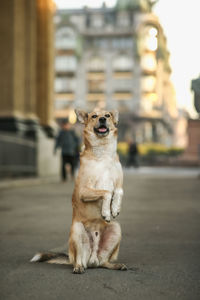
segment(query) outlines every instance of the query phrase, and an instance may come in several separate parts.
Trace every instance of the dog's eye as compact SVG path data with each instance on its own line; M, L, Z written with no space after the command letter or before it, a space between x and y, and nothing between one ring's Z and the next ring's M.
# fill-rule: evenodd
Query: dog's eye
M110 114L106 114L105 117L108 118L110 117Z
M92 115L92 118L97 118L97 115Z

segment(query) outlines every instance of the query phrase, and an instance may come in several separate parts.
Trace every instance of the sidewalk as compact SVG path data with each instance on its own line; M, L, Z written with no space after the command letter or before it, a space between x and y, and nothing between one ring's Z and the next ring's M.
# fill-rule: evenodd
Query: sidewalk
M118 219L122 226L122 241L119 260L129 266L128 272L113 271L101 269L88 269L84 275L73 275L71 266L49 265L44 263L32 264L28 262L36 252L56 249L66 249L71 221L71 198L73 187L73 183L44 182L40 184L0 189L0 263L1 267L0 286L0 299L5 300L35 300L74 300L78 299L97 300L103 299L116 300L126 298L126 300L172 300L176 299L185 300L191 300L200 299L200 291L199 287L200 277L199 259L200 247L199 235L200 221L200 181L194 176L158 176L142 174L138 175L131 171L125 171L125 177L124 188L125 192L122 211Z
M131 168L125 169L125 172L129 174L142 175L156 176L175 177L184 177L186 178L191 177L195 178L199 176L200 176L200 168L198 167L194 168L188 167L187 168L183 167L141 167L137 168Z
M140 175L145 176L158 177L162 176L169 177L190 177L195 178L200 177L200 168L193 168L171 167L145 167L135 168L131 167L133 168L124 168L123 170L125 175L126 174L140 176ZM58 183L60 180L60 178L55 176L53 177L43 177L39 178L37 177L33 177L14 179L6 179L0 180L0 189L3 189L16 187L31 186L48 183Z
M29 177L25 178L11 179L6 179L0 180L0 189L15 188L17 187L30 186L38 185L48 183L54 183L59 182L59 178L57 177Z

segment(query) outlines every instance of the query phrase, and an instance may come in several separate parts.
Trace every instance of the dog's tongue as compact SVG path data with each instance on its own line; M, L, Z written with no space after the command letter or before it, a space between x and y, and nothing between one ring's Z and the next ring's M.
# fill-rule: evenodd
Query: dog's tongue
M99 128L98 131L101 132L106 132L107 129L105 128Z

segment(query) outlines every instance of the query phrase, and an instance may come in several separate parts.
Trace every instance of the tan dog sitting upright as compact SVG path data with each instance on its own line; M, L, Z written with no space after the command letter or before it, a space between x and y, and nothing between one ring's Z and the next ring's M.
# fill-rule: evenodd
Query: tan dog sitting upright
M96 111L89 114L83 111L76 111L77 116L79 121L85 125L84 132L84 150L81 154L80 161L80 169L76 180L75 187L72 199L73 215L69 241L69 260L66 260L67 256L53 253L35 255L31 261L46 261L50 263L68 263L73 264L74 268L73 273L83 273L87 267L102 267L110 269L123 270L127 270L126 265L119 263L114 263L118 256L121 237L121 229L119 223L115 221L111 221L111 217L116 217L120 211L123 192L122 188L123 178L122 169L116 152L117 144L117 130L116 125L118 121L118 112Z

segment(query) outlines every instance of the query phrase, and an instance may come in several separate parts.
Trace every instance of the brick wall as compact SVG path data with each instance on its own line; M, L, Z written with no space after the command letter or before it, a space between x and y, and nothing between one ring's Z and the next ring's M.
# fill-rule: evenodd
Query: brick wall
M184 154L184 159L186 160L195 162L200 163L200 120L188 120L188 130L187 128L188 134L188 145Z

